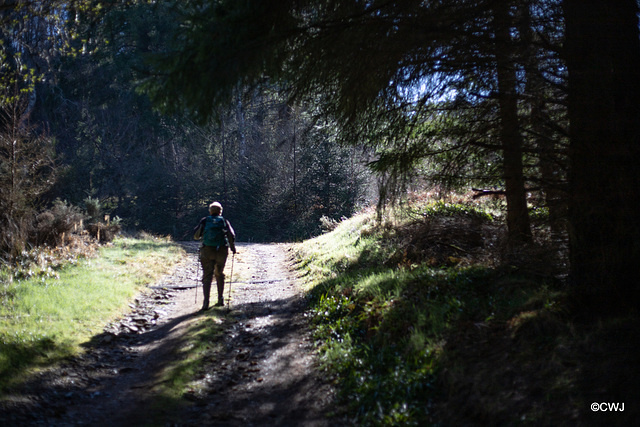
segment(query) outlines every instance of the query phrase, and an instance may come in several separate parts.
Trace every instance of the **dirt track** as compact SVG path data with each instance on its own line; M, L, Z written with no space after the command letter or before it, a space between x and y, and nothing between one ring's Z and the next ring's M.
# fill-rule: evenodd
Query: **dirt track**
M188 256L172 273L156 284L157 291L147 297L138 300L129 317L118 323L107 325L104 333L93 339L86 354L41 374L0 408L0 425L98 426L146 425L153 418L153 425L173 425L258 426L269 425L324 426L345 424L336 418L329 420L326 415L334 411L332 390L315 370L312 346L304 316L304 301L289 268L286 246L271 244L238 244L238 252L235 256L230 311L225 307L213 312L198 313L202 300L201 288L196 291L198 268L196 260L197 244L183 243ZM158 375L184 348L184 333L195 324L202 324L203 318L219 323L225 330L220 353L204 367L196 392L185 394L183 409L162 414L154 404L159 388ZM146 329L133 326L152 318L153 325ZM143 310L147 311L147 320L139 319ZM230 276L231 256L225 272ZM216 293L214 284L211 295L214 302Z

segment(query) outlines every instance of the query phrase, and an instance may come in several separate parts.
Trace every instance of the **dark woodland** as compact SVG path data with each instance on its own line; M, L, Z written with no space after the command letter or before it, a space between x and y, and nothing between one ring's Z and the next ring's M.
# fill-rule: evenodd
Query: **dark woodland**
M111 0L3 1L0 8L0 261L8 266L28 247L57 244L79 217L108 233L141 231L186 240L212 200L220 201L243 242L292 242L307 239L366 208L375 207L380 217L415 193L468 194L478 200L493 198L503 201L501 256L505 264L516 266L542 246L535 231L545 227L544 252L566 261L552 279L562 287L566 317L581 324L636 315L640 299L640 167L640 57L639 6L636 0L353 0L195 0L173 1Z

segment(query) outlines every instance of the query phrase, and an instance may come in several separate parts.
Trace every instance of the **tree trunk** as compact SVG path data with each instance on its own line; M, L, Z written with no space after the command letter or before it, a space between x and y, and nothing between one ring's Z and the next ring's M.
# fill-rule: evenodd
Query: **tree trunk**
M531 12L532 5L526 1L521 7L520 33L524 50L522 60L524 67L526 83L524 91L528 100L530 129L533 136L533 143L539 153L538 158L538 165L540 182L546 206L549 212L549 225L553 241L558 242L562 239L565 232L563 225L566 214L565 203L566 197L560 188L563 174L556 151L557 145L555 140L547 134L544 123L546 115L545 92L549 90L541 76L539 57L539 53L536 49L535 33L532 25Z
M640 281L640 204L637 199L640 183L640 169L637 164L640 156L640 47L637 16L638 8L635 0L564 0L564 9L566 24L566 57L569 76L570 158L571 165L569 206L570 272L576 302L581 313L589 315L615 315L637 309Z
M507 223L509 244L512 248L531 241L532 237L526 199L525 182L523 172L522 150L523 140L520 130L518 114L517 78L514 61L513 46L511 39L511 18L509 14L509 4L505 2L497 2L494 10L495 52L497 69L499 112L501 129L500 136L503 149L503 169L505 184L505 191L507 206Z
M299 196L298 194L297 179L298 181L297 172L297 131L298 109L297 107L293 107L293 114L291 118L293 125L292 151L293 159L293 199L294 205L293 207L295 216L298 214L298 200Z
M229 201L227 186L227 139L224 132L220 132L221 136L222 154L222 196L221 198L224 207ZM221 128L225 125L221 124Z

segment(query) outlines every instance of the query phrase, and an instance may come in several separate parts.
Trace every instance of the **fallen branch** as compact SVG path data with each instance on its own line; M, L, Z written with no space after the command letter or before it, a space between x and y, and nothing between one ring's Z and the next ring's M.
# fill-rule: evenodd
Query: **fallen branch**
M480 189L472 188L472 192L473 191L477 193L471 197L475 199L485 196L494 195L505 195L507 191L503 190L494 190ZM537 187L535 188L531 188L525 189L525 193L540 191L543 189L541 187Z
M475 199L485 196L494 195L505 195L507 191L503 190L492 190L480 189L472 188L472 191L476 192L476 194L474 194L472 198Z

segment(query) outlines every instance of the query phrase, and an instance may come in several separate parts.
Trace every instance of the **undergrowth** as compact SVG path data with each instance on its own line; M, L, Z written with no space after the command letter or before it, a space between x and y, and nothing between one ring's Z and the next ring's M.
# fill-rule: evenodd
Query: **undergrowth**
M544 424L568 425L590 417L587 392L579 389L584 365L590 364L581 352L582 346L594 346L593 333L572 323L565 307L565 290L562 283L547 272L501 262L495 255L489 234L495 233L494 217L477 205L428 203L378 224L372 214L363 214L342 222L331 232L296 246L298 266L308 285L311 317L322 367L338 386L349 420L357 425L483 425ZM477 244L475 232L490 230ZM626 358L637 360L637 351Z

